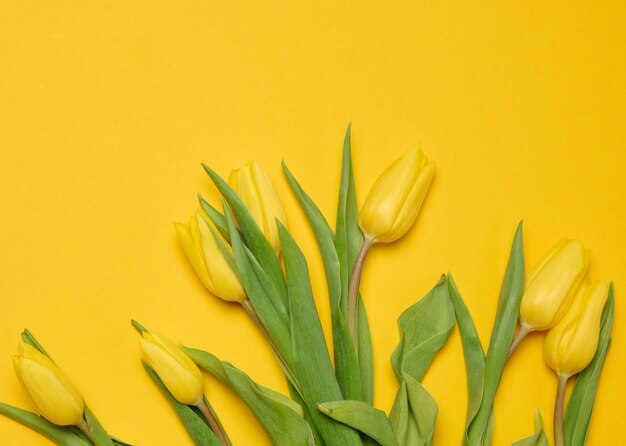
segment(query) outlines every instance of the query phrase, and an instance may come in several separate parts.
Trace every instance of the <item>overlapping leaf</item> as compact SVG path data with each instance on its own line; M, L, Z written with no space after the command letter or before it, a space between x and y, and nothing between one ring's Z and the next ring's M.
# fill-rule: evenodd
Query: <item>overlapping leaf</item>
M352 427L368 436L382 446L399 446L390 424L384 412L376 409L367 403L360 401L346 400L333 402L321 403L318 407L321 412L337 421Z
M208 372L230 388L243 400L264 428L273 444L277 446L309 446L313 440L310 427L303 417L303 411L302 407L289 398L268 388L255 383L248 375L227 362L223 362L210 353L195 349L183 347L183 349L200 367Z
M362 444L356 431L321 414L317 409L317 404L328 401L342 400L342 394L334 373L313 297L305 258L288 231L278 222L279 232L285 265L289 304L293 353L296 371L303 393L303 397L315 425L321 437L328 446L349 446Z
M400 387L389 418L396 437L400 446L432 445L438 409L435 401L420 383L436 354L446 342L455 324L454 309L451 302L446 278L443 276L429 293L402 313L398 321L400 329L400 341L392 356L392 366L400 383Z

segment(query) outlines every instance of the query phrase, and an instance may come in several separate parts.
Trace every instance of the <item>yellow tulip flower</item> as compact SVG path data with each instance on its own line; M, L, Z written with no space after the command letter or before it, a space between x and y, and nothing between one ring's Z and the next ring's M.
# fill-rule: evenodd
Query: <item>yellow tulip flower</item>
M29 394L31 398L41 415L54 424L62 426L74 425L78 426L83 423L83 415L85 406L83 398L65 375L61 371L56 364L34 347L21 341L18 345L18 354L13 357L14 368L20 381Z
M284 226L287 226L287 219L286 214L275 190L266 172L255 160L237 169L232 170L229 179L229 183L235 192L239 195L275 252L279 253L281 249L277 225L275 220L279 220Z
M423 201L428 191L435 172L435 162L429 162L420 149L415 148L408 151L405 155L394 162L382 173L370 191L361 210L359 217L359 224L367 240L377 243L390 243L402 237L411 227L416 219Z
M144 360L159 377L168 390L180 403L188 405L199 405L203 401L204 393L204 385L202 375L195 363L172 341L162 336L144 330L141 340L141 346Z
M592 284L588 283L581 286L570 308L562 320L549 331L544 342L544 355L546 363L559 375L568 377L576 374L583 370L593 359L598 345L601 318L604 306L608 296L608 287L605 281L601 280Z
M588 251L584 249L582 242L570 239L564 239L555 245L542 259L532 272L527 282L526 288L520 304L520 318L522 329L527 331L544 330L551 328L563 317L570 305L574 296L588 269L589 259Z
M246 299L246 294L237 276L224 257L216 239L221 236L207 217L205 218L199 210L195 215L191 217L187 225L180 223L175 223L176 232L180 243L186 256L205 287L213 294L227 301L241 302ZM225 248L230 249L229 245L224 242Z

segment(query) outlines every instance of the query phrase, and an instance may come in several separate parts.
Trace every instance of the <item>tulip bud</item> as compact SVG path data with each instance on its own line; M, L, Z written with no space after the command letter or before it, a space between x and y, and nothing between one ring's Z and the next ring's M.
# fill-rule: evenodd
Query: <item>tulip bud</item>
M233 190L239 195L275 252L279 253L281 249L276 220L277 219L285 226L287 226L287 218L284 210L276 192L265 170L254 160L240 168L232 170L229 179L229 183Z
M34 347L21 341L18 345L18 354L13 357L14 368L20 381L29 394L31 398L41 415L54 424L62 426L79 425L83 422L84 402L82 397L69 380L61 371L56 364Z
M590 257L579 240L565 239L555 245L542 259L532 272L527 282L526 288L520 304L520 319L523 329L528 331L549 329L553 326L563 317L570 305L575 294L587 271Z
M203 400L204 385L202 375L195 363L183 352L179 346L167 338L143 330L141 341L141 346L144 360L159 377L168 390L180 403L188 405L199 405Z
M548 332L544 342L544 355L546 363L559 375L568 377L576 374L583 370L591 361L595 354L598 344L602 312L608 296L608 288L605 281L601 280L592 284L586 283L581 287L574 300L571 307L561 321Z
M360 212L359 221L360 226L366 238L374 242L389 243L401 238L410 228L416 220L418 213L432 181L435 171L435 162L429 162L420 149L415 148L408 151L405 155L394 162L382 173L370 191Z
M199 210L195 215L191 217L188 224L175 223L177 235L184 252L201 281L210 292L224 300L230 301L241 302L246 299L246 294L237 276L225 258L216 239L221 237L213 227L208 218L203 217ZM222 245L227 249L231 249L225 241Z

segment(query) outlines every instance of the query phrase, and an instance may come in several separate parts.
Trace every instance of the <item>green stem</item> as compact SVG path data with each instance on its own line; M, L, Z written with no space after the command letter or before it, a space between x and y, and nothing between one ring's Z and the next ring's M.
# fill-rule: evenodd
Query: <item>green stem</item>
M94 440L86 421L84 420L86 419L82 419L80 424L77 426L89 439L93 444Z
M291 364L286 359L256 313L249 299L245 299L241 304L247 314L254 323L270 345L271 348L274 353L287 377L299 394L303 396L302 389L296 374L294 372Z
M564 405L566 385L570 376L558 374L558 384L554 412L554 436L555 446L564 446L563 420L564 414Z
M225 446L230 446L230 442L228 440L224 431L206 402L203 398L196 406L200 411L207 421L211 429L215 434L221 443Z
M357 256L350 280L348 290L347 313L347 322L349 331L355 347L358 352L358 300L361 278L365 260L370 249L374 244L373 240L366 238Z
M522 323L520 329L513 340L510 349L507 360L511 357L516 350L520 344L532 330L527 326Z

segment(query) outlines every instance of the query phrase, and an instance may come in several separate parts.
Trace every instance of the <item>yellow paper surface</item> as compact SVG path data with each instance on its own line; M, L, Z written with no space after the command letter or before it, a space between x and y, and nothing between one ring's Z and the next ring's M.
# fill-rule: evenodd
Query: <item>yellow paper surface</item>
M178 420L141 368L138 336L130 326L131 317L174 339L208 350L246 371L260 383L285 391L285 382L267 346L240 309L207 295L176 245L172 220L185 221L195 208L197 191L217 203L217 195L199 165L204 161L222 174L254 158L267 169L287 209L290 227L308 257L324 328L330 329L322 266L312 235L278 167L282 157L331 222L334 218L342 139L347 122L352 121L356 179L360 204L382 168L417 142L439 170L415 228L397 244L373 249L365 270L363 292L371 318L376 360L376 405L388 411L397 387L388 360L399 338L395 322L400 312L428 291L442 272L452 271L486 345L489 338L498 292L515 226L523 218L528 269L563 236L580 238L591 251L590 277L616 280L616 316L613 345L601 383L588 444L619 444L626 432L623 421L626 314L622 296L625 281L626 103L624 44L626 37L626 10L622 2L342 2L182 2L160 1L88 2L6 1L0 11L0 400L33 410L11 367L20 330L28 326L73 380L110 433L137 445L191 444ZM550 436L555 378L542 361L542 335L533 335L520 348L505 373L496 402L495 445L506 445L530 433L535 409L542 410ZM424 381L441 407L435 445L459 445L466 414L465 379L460 339L456 330ZM261 428L233 394L207 378L207 394L236 445L268 445ZM0 416L0 444L46 445L48 440Z

